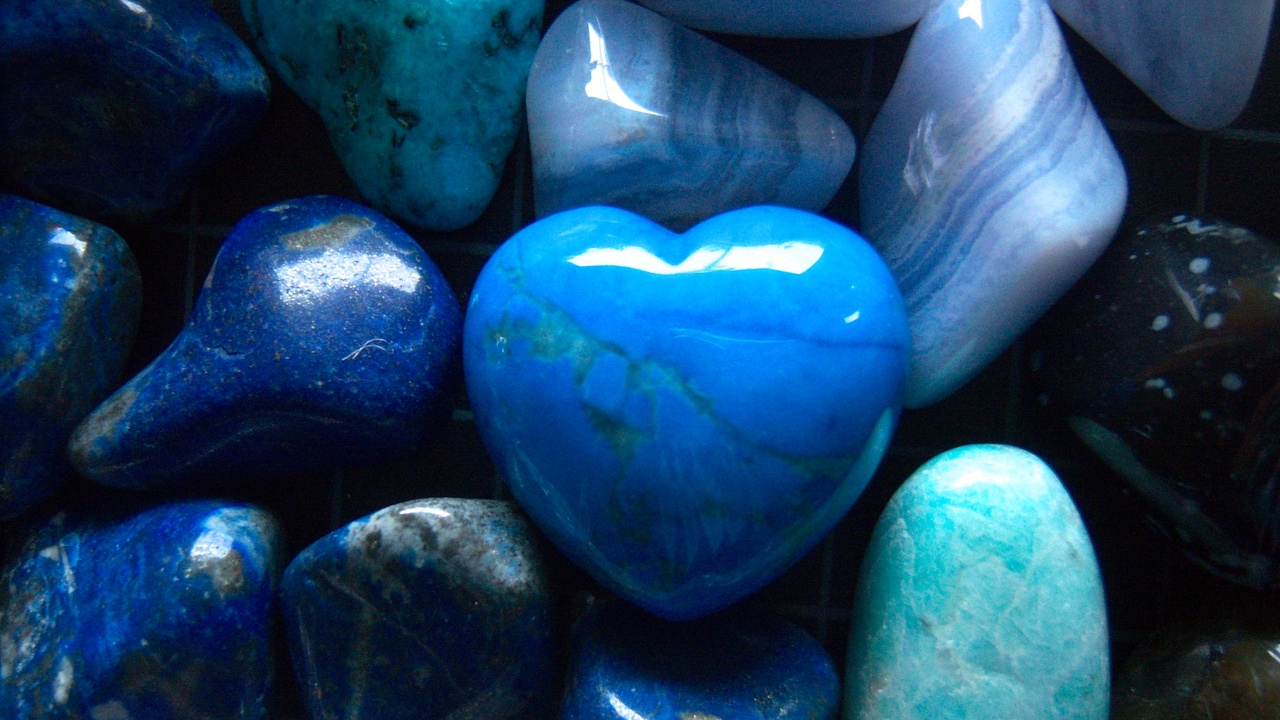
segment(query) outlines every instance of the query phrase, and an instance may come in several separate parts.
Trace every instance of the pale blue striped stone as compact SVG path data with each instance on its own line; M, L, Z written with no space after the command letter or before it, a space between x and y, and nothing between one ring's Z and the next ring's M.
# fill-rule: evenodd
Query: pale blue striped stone
M679 232L725 211L764 204L822 211L844 182L854 161L855 144L851 131L840 117L816 98L761 66L638 5L620 0L583 0L567 8L550 27L535 58L528 85L527 102L534 175L534 207L539 218L579 206L604 205L626 209Z
M1032 454L1010 446L976 445L954 449L927 462L896 492L876 525L859 578L846 666L845 720L1105 720L1108 716L1110 675L1107 623L1102 585L1093 549L1072 501L1050 468Z
M1084 273L1109 242L1121 219L1127 195L1125 170L1075 71L1054 16L1044 0L946 0L930 11L918 26L897 79L865 142L859 179L864 232L885 258L900 284L908 309L914 348L905 406L922 408L947 396L983 369Z
M1267 43L1276 0L1130 0L1122 3L1111 0L1050 0L1061 17L1107 57L1167 113L1180 122L1196 129L1211 130L1230 125L1245 107L1257 79Z
M891 34L918 21L928 5L927 0L639 0L642 4L682 24L710 31L774 37L805 37L822 38L867 37Z

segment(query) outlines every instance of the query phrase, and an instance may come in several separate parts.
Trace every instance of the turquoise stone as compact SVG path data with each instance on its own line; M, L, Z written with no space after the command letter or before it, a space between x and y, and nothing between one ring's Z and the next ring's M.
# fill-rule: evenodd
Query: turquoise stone
M847 659L845 717L887 719L1106 720L1109 706L1109 657L1106 613L1101 581L1092 546L1074 505L1052 470L1032 453L1001 445L972 445L942 453L917 470L895 494L876 525L859 578Z
M452 230L471 224L487 206L495 192L520 125L526 79L539 41L543 0L475 0L463 3L444 0L389 0L353 3L342 0L242 0L243 12L262 54L288 85L322 117L345 169L369 203L399 219L430 230Z

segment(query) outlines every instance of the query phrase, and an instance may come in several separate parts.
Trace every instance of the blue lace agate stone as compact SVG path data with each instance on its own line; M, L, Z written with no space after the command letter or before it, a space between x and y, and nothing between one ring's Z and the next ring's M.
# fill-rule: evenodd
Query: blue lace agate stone
M1100 51L1166 112L1183 124L1202 130L1220 129L1231 123L1245 107L1257 78L1265 52L1275 0L1220 0L1209 4L1200 0L1132 0L1128 2L1109 2L1105 0L1049 0L1062 18Z
M297 472L334 463L382 460L410 454L422 448L436 419L441 393L452 380L461 322L459 304L440 272L413 239L382 215L346 199L318 196L289 201L254 212L240 222L225 241L205 281L187 326L163 353L86 418L70 439L70 455L75 468L91 480L122 487L161 486L185 479Z
M898 413L909 342L900 296L884 264L856 234L827 220L792 208L756 207L718 215L680 236L624 210L598 207L566 211L522 229L493 255L475 284L464 329L464 364L473 411L486 446L517 500L566 555L624 597L669 619L691 619L728 606L770 581L811 548L842 517L863 490L887 447Z
M0 5L0 178L32 197L65 210L94 218L141 219L177 205L202 171L247 135L265 113L270 89L265 71L233 31L201 0L20 0Z
M839 682L834 667L822 646L793 624L769 615L733 612L690 623L663 622L614 600L593 607L578 623L567 688L559 716L559 720L758 720L772 718L834 719L839 703Z
M768 70L735 53L634 4L617 0L582 0L565 10L547 32L530 73L527 101L534 174L534 206L539 218L574 207L605 205L624 208L680 232L718 213L751 205L772 204L817 211L825 207L847 177L855 155L854 137L842 119L817 99Z
M540 38L543 0L382 0L372 3L353 3L346 0L241 0L244 15L266 60L320 117L347 172L368 202L399 219L432 230L454 230L474 222L493 198L520 126L526 79Z
M1042 402L1073 416L1071 426L1146 502L1160 527L1198 563L1221 576L1249 586L1280 588L1280 369L1280 244L1225 221L1203 216L1177 214L1158 217L1120 236L1074 289L1045 316L1030 344Z
M879 36L890 34L907 27L920 19L928 4L927 0L639 0L642 4L684 25L719 32L761 36L830 38Z
M281 595L295 670L312 718L358 717L368 720L416 720L472 718L494 720L543 717L555 666L554 620L548 585L528 524L510 503L481 500L434 499L405 502L358 520L312 544L290 564L282 580Z
M859 178L864 229L900 282L911 323L914 356L904 400L907 407L923 407L946 397L982 370L1082 275L1109 242L1121 219L1128 191L1124 168L1075 71L1054 16L1043 0L946 0L928 12L916 31L897 79L866 140Z
M0 518L11 518L50 494L72 472L66 454L67 439L74 427L120 383L139 318L142 289L137 267L125 242L109 228L15 196L0 194L0 317L0 483Z
M892 498L877 523L859 575L847 659L844 717L912 720L919 718L1105 720L1108 715L1110 675L1106 610L1099 571L1088 535L1072 502L1052 470L1032 454L1009 446L973 445L942 453L917 470Z
M163 718L190 720L256 720L264 716L272 669L269 635L281 544L278 527L272 516L254 507L223 502L193 501L165 505L134 514L58 514L33 532L3 573L0 607L0 715L10 720L117 720Z

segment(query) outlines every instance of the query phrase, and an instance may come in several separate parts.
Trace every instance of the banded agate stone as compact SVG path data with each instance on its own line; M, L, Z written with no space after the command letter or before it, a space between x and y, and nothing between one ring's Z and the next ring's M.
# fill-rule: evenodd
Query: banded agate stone
M817 99L763 67L636 4L619 0L581 0L565 10L549 29L537 54L529 79L527 101L534 174L534 205L538 217L581 206L605 205L627 209L679 232L720 212L758 204L780 205L815 211L823 210L844 181L854 161L855 139L842 119Z
M931 9L917 27L898 77L865 142L859 179L864 232L885 258L901 286L912 327L913 360L904 405L922 408L946 397L978 373L1065 292L1099 256L1117 229L1126 203L1127 183L1124 168L1074 69L1053 14L1044 0L945 0Z

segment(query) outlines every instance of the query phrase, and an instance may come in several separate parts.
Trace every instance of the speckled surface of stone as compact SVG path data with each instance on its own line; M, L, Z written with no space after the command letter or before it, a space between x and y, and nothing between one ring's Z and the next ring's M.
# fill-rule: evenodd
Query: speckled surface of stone
M66 451L67 438L76 425L123 380L124 365L140 318L141 282L136 264L122 237L104 226L16 196L0 194L0 325L0 491L0 519L15 516L53 492L72 473Z
M1122 234L1084 279L1048 316L1029 343L1040 402L1074 416L1075 430L1145 499L1159 523L1202 564L1217 573L1254 587L1280 584L1280 301L1280 244L1219 219L1183 213L1156 218Z
M312 719L355 717L365 720L503 720L545 717L555 675L555 625L548 582L528 523L511 503L483 500L433 499L412 501L386 508L329 534L306 549L287 567L281 592L294 667Z
M291 88L321 116L346 171L369 203L402 221L433 230L452 230L473 223L493 198L521 124L526 80L540 36L543 0L385 0L375 3L354 3L343 0L242 0L243 13L265 58Z
M129 513L61 513L36 528L7 563L0 584L0 716L14 720L256 720L265 715L272 666L269 631L282 547L278 526L272 516L252 506L212 501L185 501Z
M70 455L75 468L91 480L122 487L154 487L199 478L229 479L292 472L344 462L378 461L407 456L424 447L453 381L461 322L459 303L442 275L416 242L384 216L347 199L317 196L289 201L256 211L237 224L217 255L185 328L164 352L87 417L70 439Z

